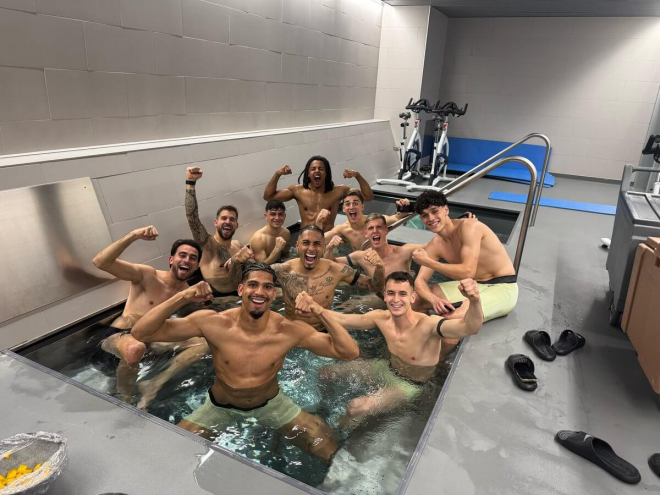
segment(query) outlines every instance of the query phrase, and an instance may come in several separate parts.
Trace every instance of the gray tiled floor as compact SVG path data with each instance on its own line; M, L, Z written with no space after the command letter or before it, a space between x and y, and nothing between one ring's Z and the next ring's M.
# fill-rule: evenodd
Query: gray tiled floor
M610 236L614 217L541 207L535 227L530 228L519 276L520 296L516 309L507 317L487 323L479 334L469 340L406 492L410 494L546 494L616 494L640 492L660 493L660 480L648 468L647 457L660 450L660 412L655 403L655 396L638 363L635 352L624 333L608 325L607 301L608 275L605 269L606 251L599 246L599 238ZM617 453L634 464L641 471L642 483L635 487L626 485L555 443L553 434L562 429L584 430L609 442ZM564 328L570 328L587 337L587 347L549 363L537 359L521 338L528 329L545 329L555 340ZM558 178L556 187L544 191L545 196L615 205L619 186ZM526 194L525 186L487 179L480 181L453 196L451 200L508 209L522 209L522 205L487 200L488 193L495 190ZM504 367L505 358L512 353L526 353L536 362L539 389L533 393L526 393L516 387ZM516 248L516 231L507 248L511 255Z

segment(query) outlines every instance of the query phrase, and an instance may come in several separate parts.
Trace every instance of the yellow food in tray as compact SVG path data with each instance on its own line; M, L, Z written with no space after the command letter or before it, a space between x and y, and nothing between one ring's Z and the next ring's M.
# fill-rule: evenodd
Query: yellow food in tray
M40 462L31 469L27 465L21 464L16 468L9 471L4 475L0 473L0 489L24 476L32 473L36 471L43 466ZM2 458L7 459L9 458L6 456L11 454L7 454Z

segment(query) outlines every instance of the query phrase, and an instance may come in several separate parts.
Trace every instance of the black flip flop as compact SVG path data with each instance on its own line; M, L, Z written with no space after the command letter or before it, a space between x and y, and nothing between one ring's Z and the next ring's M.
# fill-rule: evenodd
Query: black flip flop
M569 329L562 332L556 342L552 346L557 355L564 356L584 346L586 342L585 338Z
M546 331L530 330L525 333L524 339L541 359L548 361L554 361L556 358L556 354L551 345L550 335Z
M660 453L656 453L651 456L648 461L649 466L654 473L655 474L659 477L660 477Z
M507 367L511 372L515 383L522 389L526 391L534 391L537 387L537 379L534 374L534 364L528 356L520 354L516 354L508 357L506 363Z
M581 431L575 431L561 430L556 435L556 441L569 450L600 467L625 483L636 484L640 482L641 476L636 467L618 456L607 442Z

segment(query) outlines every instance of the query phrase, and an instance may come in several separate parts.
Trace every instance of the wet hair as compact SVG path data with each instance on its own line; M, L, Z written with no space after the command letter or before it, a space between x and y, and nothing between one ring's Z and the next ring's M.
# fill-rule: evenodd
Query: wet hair
M415 206L415 212L421 215L424 210L428 208L434 206L444 207L448 205L446 197L443 193L431 190L427 190L418 196Z
M179 239L174 242L172 246L170 256L174 256L181 245L187 245L192 247L196 249L198 253L198 262L201 261L202 255L202 250L200 244L195 241L191 239Z
M325 239L325 232L321 228L316 225L312 224L305 227L300 230L299 237L297 238L300 238L304 232L309 231L314 231L318 233Z
M385 279L385 287L390 280L394 280L396 282L406 282L410 284L414 289L414 280L409 272L401 271L396 271L389 274Z
M217 210L216 217L217 218L223 210L231 211L231 212L235 213L237 221L238 219L238 211L236 207L232 205L223 205Z
M342 202L348 197L352 196L356 196L360 201L360 202L364 204L364 199L363 195L361 191L357 189L351 189L345 193L342 198Z
M302 184L305 189L309 189L310 180L309 175L309 171L311 164L315 161L320 161L324 164L326 173L325 180L325 192L333 191L334 185L332 178L332 174L330 165L328 159L322 156L316 155L310 158L306 164L304 171L299 175L298 180L299 184L302 177L303 182Z
M385 216L380 213L376 212L372 213L370 213L366 218L365 223L365 227L370 222L376 220L382 220L384 226L387 226L387 222Z
M277 282L277 277L275 271L268 264L261 262L254 262L246 265L242 273L242 282L245 282L248 277L250 273L260 271L265 272L271 275L273 279L273 283Z
M283 202L279 200L271 200L267 202L265 209L266 212L273 210L279 210L283 211L287 210Z

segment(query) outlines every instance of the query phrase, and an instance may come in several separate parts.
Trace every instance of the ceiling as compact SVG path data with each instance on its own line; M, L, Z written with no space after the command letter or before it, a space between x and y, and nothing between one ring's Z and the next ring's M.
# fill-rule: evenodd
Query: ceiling
M425 5L432 5L448 17L554 17L584 16L591 17L651 17L660 16L660 0L384 0L387 4L400 6Z

